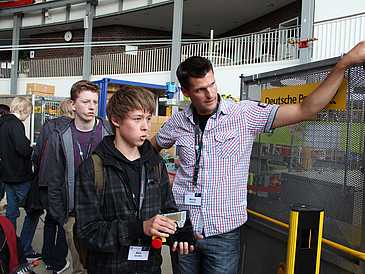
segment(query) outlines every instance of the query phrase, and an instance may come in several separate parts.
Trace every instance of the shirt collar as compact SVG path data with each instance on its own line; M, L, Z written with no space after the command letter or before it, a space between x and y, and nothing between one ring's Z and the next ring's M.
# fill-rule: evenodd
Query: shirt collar
M227 104L225 100L218 94L219 98L218 99L219 103L218 107L217 114L212 116L214 118L218 116L218 115L222 113L223 114L227 114L229 113ZM189 108L186 109L186 116L193 121L193 116L194 108L192 102L189 107Z

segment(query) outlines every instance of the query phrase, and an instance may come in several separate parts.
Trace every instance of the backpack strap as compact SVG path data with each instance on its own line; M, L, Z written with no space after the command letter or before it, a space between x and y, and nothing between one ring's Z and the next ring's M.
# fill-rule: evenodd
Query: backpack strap
M93 161L94 165L94 170L95 174L94 179L94 183L101 197L103 187L104 179L104 173L102 160L97 154L93 154L91 157Z
M94 183L101 197L103 186L104 175L103 168L103 164L101 159L97 154L93 154L91 157L93 161L94 167ZM76 221L73 226L73 239L75 247L79 256L79 260L82 265L83 265L84 269L87 269L88 259L89 250L85 247L81 246L78 240L76 229Z

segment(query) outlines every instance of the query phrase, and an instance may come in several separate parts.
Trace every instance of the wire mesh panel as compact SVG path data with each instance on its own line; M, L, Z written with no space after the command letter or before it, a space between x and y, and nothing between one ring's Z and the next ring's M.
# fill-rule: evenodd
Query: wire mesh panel
M47 120L56 118L60 116L59 107L60 103L63 98L59 97L45 96L40 96L35 99L34 114L34 140L36 143L42 126Z
M298 203L305 204L324 209L326 218L324 229L324 237L357 250L361 249L361 233L363 218L364 162L364 118L365 74L364 65L357 65L347 70L344 81L347 91L341 102L332 100L332 109L320 111L314 120L276 129L273 133L265 133L257 137L253 145L248 186L249 195L255 195L278 203L290 205ZM269 88L273 98L278 98L275 94L279 92L281 88L300 86L305 87L309 84L322 82L339 59L325 63L318 62L300 69L287 70L282 73L263 74L255 79L246 78L243 82L244 88L244 94L248 94L248 99L262 100L259 93ZM287 221L288 216L282 216L282 221ZM271 216L277 216L278 212L271 212ZM345 107L335 107L342 102ZM271 208L264 211L270 212Z

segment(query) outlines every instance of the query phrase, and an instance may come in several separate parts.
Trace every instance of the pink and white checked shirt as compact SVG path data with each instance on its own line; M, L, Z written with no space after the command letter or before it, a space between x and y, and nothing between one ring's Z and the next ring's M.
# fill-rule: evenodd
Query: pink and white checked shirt
M163 126L156 135L157 144L163 148L169 148L176 143L179 150L180 165L173 184L173 192L177 206L181 210L190 210L192 222L196 231L201 233L199 227L203 224L205 236L211 236L228 232L244 224L247 220L247 184L248 172L253 141L257 135L263 132L269 132L279 106L262 104L250 101L241 101L237 103L232 103L221 99L217 113L209 118L204 131L201 159L197 185L193 185L194 164L196 160L194 148L195 144L195 124L193 120L193 112L191 107L172 116ZM185 195L190 192L202 194L201 206L184 204Z

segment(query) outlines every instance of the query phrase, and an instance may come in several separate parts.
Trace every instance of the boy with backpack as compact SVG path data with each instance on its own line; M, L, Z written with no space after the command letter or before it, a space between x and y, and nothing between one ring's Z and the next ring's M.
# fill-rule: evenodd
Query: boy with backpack
M168 218L159 214L177 211L164 161L155 148L153 148L148 138L151 116L155 109L155 102L154 95L148 90L135 86L126 86L116 91L109 101L106 111L114 136L105 136L93 153L102 160L103 183L99 193L95 178L100 178L94 161L95 157L91 159L87 159L80 165L76 175L75 195L76 225L77 236L80 244L89 250L87 268L89 274L102 273L116 274L123 273L161 273L160 267L162 262L161 249L155 249L151 246L152 236L167 237L175 232L176 226L174 222ZM187 243L180 243L179 252L188 253ZM177 242L171 250L176 251Z

